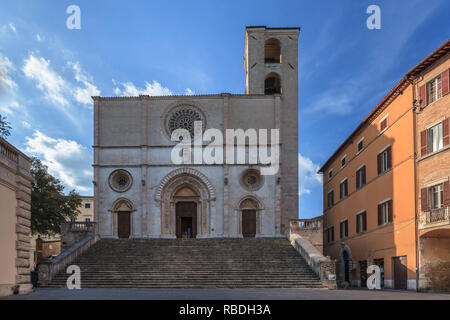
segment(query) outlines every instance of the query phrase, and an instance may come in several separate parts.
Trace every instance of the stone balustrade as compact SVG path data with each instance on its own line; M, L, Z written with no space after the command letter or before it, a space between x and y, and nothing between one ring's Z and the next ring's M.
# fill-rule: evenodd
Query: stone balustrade
M38 284L42 286L48 284L54 277L57 274L74 261L100 239L99 238L97 230L97 224L94 222L69 222L67 223L63 223L61 229L61 234L62 248L65 248L61 254L54 258L41 262L38 266Z
M311 219L294 219L290 221L290 231L288 240L290 241L293 246L305 260L316 274L321 279L322 283L330 289L336 289L336 261L322 255L323 239L322 217L318 217Z
M419 216L419 229L423 229L431 227L441 226L450 224L450 211L449 206L444 206L442 207L437 209L433 209L429 211L425 212L421 212Z

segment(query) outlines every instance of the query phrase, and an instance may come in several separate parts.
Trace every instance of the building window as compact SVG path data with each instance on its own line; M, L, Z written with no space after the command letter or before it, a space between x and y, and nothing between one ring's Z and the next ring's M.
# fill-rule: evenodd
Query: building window
M281 63L281 47L280 42L278 39L272 38L268 39L265 43L265 63Z
M89 203L85 203L85 208L87 209L91 208L91 204Z
M381 174L387 171L391 168L391 147L389 146L383 151L379 154L378 155L378 174Z
M431 103L438 100L442 95L441 78L440 74L439 76L435 78L427 83L427 97L428 103Z
M341 160L341 167L344 167L346 164L346 156L344 156Z
M340 198L341 200L347 197L348 195L348 188L347 179L346 179L340 183Z
M380 131L382 131L386 129L388 125L388 117L384 118L380 123Z
M437 151L443 148L443 138L442 123L439 124L429 129L428 130L428 151L429 153Z
M367 229L367 224L366 211L357 214L356 219L356 232L358 233L362 233L366 231Z
M265 94L268 95L277 94L281 94L281 83L279 75L275 73L271 73L266 77L265 82Z
M330 243L334 242L334 226L332 226L328 228L327 233L327 237L328 243Z
M358 142L357 149L358 149L358 153L359 153L363 150L364 146L364 138L363 138Z
M330 169L328 173L328 180L332 180L331 179L333 176L333 169Z
M88 223L91 221L90 218L85 218L85 222Z
M356 189L358 189L365 185L366 183L366 169L365 165L356 171Z
M392 200L388 200L378 205L378 225L384 225L390 222L392 222Z
M340 223L340 238L343 239L348 237L348 220L345 220Z
M334 191L332 190L331 189L328 193L328 208L331 208L334 204Z
M253 191L260 189L262 187L264 180L263 176L261 175L259 170L255 169L247 169L241 174L240 178L240 182L241 184L246 190Z
M429 188L429 192L430 200L431 210L440 208L443 206L444 190L443 184L438 184L440 185L436 185Z

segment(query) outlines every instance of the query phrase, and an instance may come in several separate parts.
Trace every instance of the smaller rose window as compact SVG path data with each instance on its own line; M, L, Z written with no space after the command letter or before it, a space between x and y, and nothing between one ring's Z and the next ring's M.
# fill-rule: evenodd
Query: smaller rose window
M256 190L260 188L262 186L263 182L263 178L260 174L259 170L255 169L246 169L242 174L240 180L241 185L246 189L249 190Z
M131 187L132 183L132 179L131 175L128 171L120 169L113 171L110 175L109 180L109 184L112 189L118 192L124 192L128 190Z

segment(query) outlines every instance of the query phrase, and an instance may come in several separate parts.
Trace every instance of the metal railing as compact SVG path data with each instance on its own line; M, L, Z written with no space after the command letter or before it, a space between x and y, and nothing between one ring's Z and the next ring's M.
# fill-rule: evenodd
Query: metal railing
M449 220L449 212L448 206L447 206L436 209L433 209L426 213L426 223L431 223L447 221Z

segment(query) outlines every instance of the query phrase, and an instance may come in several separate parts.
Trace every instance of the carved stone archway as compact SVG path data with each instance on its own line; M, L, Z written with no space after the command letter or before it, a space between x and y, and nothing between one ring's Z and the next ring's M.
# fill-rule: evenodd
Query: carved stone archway
M261 216L264 208L260 199L254 195L249 194L242 197L238 203L236 210L238 211L238 235L242 235L242 214L244 210L256 210L256 238L262 233L262 225Z
M108 211L111 213L110 220L111 218L110 229L110 234L114 237L118 237L118 212L130 212L130 218L131 238L134 234L135 227L133 220L133 213L137 210L133 204L129 199L123 198L117 198L113 203Z
M165 238L176 238L176 202L183 201L195 202L197 206L197 238L208 237L212 230L213 221L215 213L215 189L206 177L197 170L189 168L181 168L171 172L163 178L155 194L155 200L159 202L161 215L161 236ZM194 194L182 196L178 192L184 188L187 188L193 191Z

